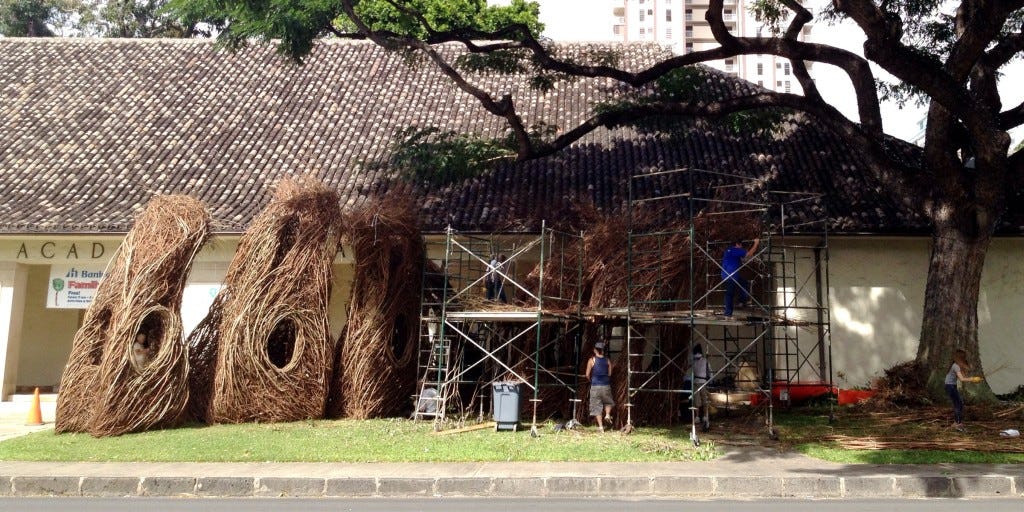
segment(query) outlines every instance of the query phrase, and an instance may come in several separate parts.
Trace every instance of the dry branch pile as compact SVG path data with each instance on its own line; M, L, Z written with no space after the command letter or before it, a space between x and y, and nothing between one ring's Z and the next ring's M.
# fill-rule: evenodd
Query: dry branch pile
M952 413L948 407L921 407L881 410L878 403L866 402L852 407L845 413L848 420L869 425L865 428L839 432L824 436L821 440L834 442L844 448L862 450L933 450L998 452L1019 453L1024 451L1024 438L1000 437L999 432L1004 429L1017 427L1021 411L1020 405L999 405L969 404L966 410L966 431L960 432L952 429Z
M208 315L189 338L189 358L194 370L189 383L193 398L189 408L192 415L209 423L270 422L322 417L327 396L332 350L327 314L334 259L339 246L341 219L338 194L314 181L286 180L279 184L274 197L241 238L237 252L229 267L224 284Z
M884 371L884 376L873 383L874 395L868 399L869 405L884 409L890 406L898 406L902 407L924 405L931 403L926 387L925 373L920 363L913 361L908 361L894 366Z
M185 196L155 196L137 218L105 276L74 340L71 355L62 380L57 406L56 432L88 432L95 436L108 436L166 426L177 420L188 401L188 365L179 313L184 285L195 257L208 237L210 217L201 202Z
M354 251L355 273L346 329L338 343L327 413L330 417L369 418L394 414L410 402L415 386L421 276L424 260L424 247L417 220L417 207L410 198L393 194L385 198L372 201L363 207L345 214L346 236Z

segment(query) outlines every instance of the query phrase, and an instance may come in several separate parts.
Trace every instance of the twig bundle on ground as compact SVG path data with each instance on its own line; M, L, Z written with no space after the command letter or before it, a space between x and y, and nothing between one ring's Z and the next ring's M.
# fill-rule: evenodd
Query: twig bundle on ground
M223 287L208 315L189 338L190 359L195 370L189 380L194 400L190 405L191 414L210 423L263 422L292 421L323 416L331 370L332 343L328 325L328 304L334 259L339 246L341 219L338 194L314 181L286 180L279 183L274 197L241 238L236 254L229 267Z
M415 203L409 198L394 194L386 198L373 200L364 206L345 214L346 238L354 250L355 273L346 329L338 343L328 409L328 416L361 419L392 415L410 403L416 380L416 357L421 279L424 261L424 250Z
M194 258L208 237L210 217L202 203L188 196L154 196L136 220L104 277L74 339L71 355L63 377L58 398L55 431L60 432L88 432L95 436L109 436L167 426L178 419L188 400L188 362L182 338L180 311L183 289Z
M931 402L926 386L926 373L920 363L915 361L908 361L896 365L884 371L884 376L876 380L873 384L875 394L869 398L868 402L884 410L892 406L913 406L926 405Z

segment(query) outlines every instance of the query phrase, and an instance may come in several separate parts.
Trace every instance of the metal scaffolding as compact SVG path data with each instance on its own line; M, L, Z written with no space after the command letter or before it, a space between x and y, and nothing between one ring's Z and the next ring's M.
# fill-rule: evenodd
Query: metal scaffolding
M714 397L717 406L752 405L764 408L767 432L774 437L773 408L775 403L786 403L802 389L832 391L828 297L828 232L820 195L759 190L758 180L733 174L695 169L681 169L634 175L629 184L629 302L626 309L628 366L627 430L632 428L634 401L638 394L647 392L680 395L690 403L690 438L699 445L698 427L701 422L693 403L697 393ZM750 307L735 311L731 318L722 314L727 283L721 263L722 254L735 241L716 239L712 227L743 221L755 217L762 226L758 251L746 257L739 271L750 279ZM668 239L682 235L688 242L689 259L688 294L677 296L649 288L664 285L662 280L647 278L635 285L632 279L643 274L662 270L646 268L650 261L663 261L665 257L645 257L647 252L664 250ZM686 373L694 366L693 347L699 344L713 372L704 384L690 377L682 387L663 386L666 372ZM659 336L671 325L684 326L688 332L687 345L668 344ZM676 219L677 230L665 230L666 222L655 223L653 229L636 221L638 216L650 216L652 211L663 217ZM789 213L818 209L822 214L801 223L787 223Z
M484 415L485 402L495 382L516 381L525 389L531 409L531 430L536 431L541 400L565 397L573 420L578 412L584 325L599 326L611 357L623 351L626 362L626 432L633 429L637 398L650 392L671 398L657 403L691 403L698 393L711 395L717 407L752 406L763 410L768 434L774 436L773 410L811 386L832 391L828 291L828 224L820 195L765 190L761 181L733 174L695 169L678 169L634 175L629 184L626 260L626 303L597 310L584 310L584 233L565 233L543 225L539 234L470 235L447 229L443 240L427 241L428 262L424 272L415 419L433 419L438 429L450 413ZM749 278L751 305L727 317L723 313L727 280L723 278L722 253L734 240L722 239L723 226L744 223L758 226L759 250L745 258L740 272ZM694 366L693 347L700 344L713 372L705 383L683 378ZM699 445L697 410L690 404L690 437ZM501 289L515 291L516 306L504 304ZM680 271L671 264L687 265L680 285ZM541 393L548 388L561 389L561 395ZM501 287L486 284L495 277Z
M531 430L536 431L542 388L556 387L566 389L575 408L581 340L582 254L569 252L583 250L582 235L562 232L543 226L539 235L485 237L459 233L448 228L442 247L428 242L427 253L430 260L424 274L419 351L418 388L414 418L433 418L438 429L450 411L472 412L475 402L482 417L491 384L510 380L527 388L532 411ZM506 305L504 297L514 291L520 303L515 306ZM519 272L520 267L540 270L534 274ZM481 290L489 286L487 297L481 299ZM575 265L571 272L564 272L566 265ZM553 269L553 277L545 275L545 269ZM499 262L499 254L508 258Z

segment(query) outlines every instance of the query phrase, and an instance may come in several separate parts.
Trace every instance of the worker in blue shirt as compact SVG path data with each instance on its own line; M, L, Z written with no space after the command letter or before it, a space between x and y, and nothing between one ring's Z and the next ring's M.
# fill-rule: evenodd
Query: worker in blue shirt
M721 276L725 284L725 309L723 314L727 317L731 317L733 313L735 295L738 287L740 294L739 307L745 307L749 300L749 281L741 276L739 271L743 264L743 260L749 254L756 253L759 243L759 239L755 239L749 251L743 248L742 241L737 241L725 251L722 261L722 269Z

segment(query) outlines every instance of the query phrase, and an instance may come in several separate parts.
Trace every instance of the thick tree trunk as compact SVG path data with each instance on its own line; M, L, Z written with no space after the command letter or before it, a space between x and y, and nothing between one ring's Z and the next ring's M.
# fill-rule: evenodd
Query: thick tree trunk
M983 375L979 349L977 309L981 279L986 253L991 241L991 226L979 226L973 207L948 202L935 208L935 221L926 288L921 336L916 360L926 369L928 388L931 395L938 400L944 400L943 381L951 365L953 353L956 349L965 349L971 368L966 375ZM964 392L968 396L986 400L995 399L987 383L964 385Z

